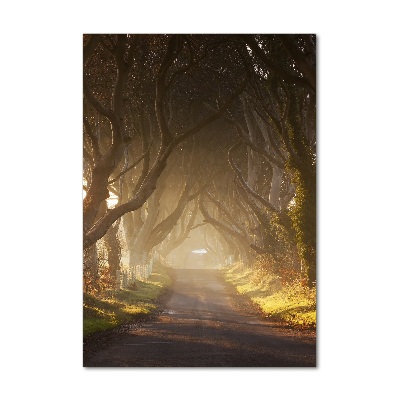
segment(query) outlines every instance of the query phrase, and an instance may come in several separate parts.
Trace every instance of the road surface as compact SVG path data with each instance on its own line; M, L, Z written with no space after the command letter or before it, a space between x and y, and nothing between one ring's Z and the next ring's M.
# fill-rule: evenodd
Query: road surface
M171 295L162 314L153 320L131 328L121 333L116 334L101 347L95 351L84 352L84 367L316 367L316 342L314 333L296 331L268 321L264 318L240 296L224 283L218 270L185 269L176 271L176 278Z

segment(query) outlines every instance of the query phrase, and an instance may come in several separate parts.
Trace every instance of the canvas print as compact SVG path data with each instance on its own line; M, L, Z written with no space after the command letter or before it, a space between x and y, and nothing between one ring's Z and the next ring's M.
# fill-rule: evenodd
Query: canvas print
M316 235L316 34L254 34L83 34L83 367L316 367L316 310L317 296Z

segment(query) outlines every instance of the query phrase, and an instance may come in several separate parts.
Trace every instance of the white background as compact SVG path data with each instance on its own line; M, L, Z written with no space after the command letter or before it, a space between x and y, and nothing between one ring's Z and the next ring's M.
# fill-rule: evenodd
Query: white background
M399 392L397 384L399 351L397 327L399 317L398 274L399 126L399 65L396 2L316 1L200 1L88 1L71 3L39 0L4 3L1 12L0 72L1 130L0 163L2 175L1 208L2 212L0 333L2 390L8 399L132 398L221 399L240 398L318 399L393 398ZM82 367L81 323L81 188L82 100L81 73L82 33L112 33L317 33L318 51L318 367L313 369L263 368L239 369L86 369Z

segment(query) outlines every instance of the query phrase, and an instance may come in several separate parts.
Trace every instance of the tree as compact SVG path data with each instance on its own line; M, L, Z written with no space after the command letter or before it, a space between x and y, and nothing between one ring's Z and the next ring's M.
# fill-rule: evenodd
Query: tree
M298 251L303 272L311 287L316 277L316 111L315 35L86 35L84 41L84 182L87 193L84 203L84 248L88 249L122 218L125 240L129 243L132 263L141 263L156 250L165 256L174 253L192 233L212 252L223 251L222 259L232 255L250 262L258 254L269 254L278 266L288 254L296 263ZM118 204L113 208L106 206L110 192L118 197Z
M84 100L85 165L89 170L87 184L87 194L84 200L84 248L88 248L104 235L112 224L125 214L140 209L155 190L159 178L166 166L168 158L176 147L186 139L198 132L223 115L247 84L245 73L234 90L219 102L220 106L213 112L203 116L192 125L188 125L186 120L181 124L184 128L179 132L174 129L173 112L181 103L177 92L184 96L186 94L184 85L179 85L179 79L195 65L193 54L193 41L184 35L152 35L144 37L140 35L91 35L84 38L84 74L83 78ZM109 195L110 178L121 166L125 154L132 146L134 135L134 126L130 120L132 107L137 112L145 112L145 106L140 110L136 105L141 102L140 94L144 87L155 95L152 109L157 125L156 130L158 147L146 173L125 202L101 214L101 209ZM151 67L147 76L137 72L143 69L143 57ZM204 110L196 110L196 115L204 115ZM137 83L140 78L144 80Z
M316 44L315 35L284 35L262 36L244 35L242 38L250 50L248 59L258 79L254 79L252 98L255 112L259 119L258 126L267 133L269 144L268 154L275 156L279 154L285 165L285 171L290 180L290 184L295 184L295 196L289 212L303 269L310 286L316 281L316 99ZM272 160L273 165L280 167ZM245 142L251 143L251 138ZM274 55L278 55L275 62Z

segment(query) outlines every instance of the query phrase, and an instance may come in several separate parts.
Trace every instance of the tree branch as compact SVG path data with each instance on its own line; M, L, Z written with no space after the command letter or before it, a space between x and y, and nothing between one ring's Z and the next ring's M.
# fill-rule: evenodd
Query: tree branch
M219 111L210 116L193 128L180 135L174 139L174 143L177 144L181 142L188 137L192 135L200 130L223 115L225 111L229 108L237 97L242 93L246 86L250 78L246 75L246 77L241 84L235 91L225 102L221 107Z
M253 52L265 65L270 71L272 71L285 80L294 84L306 85L309 86L309 82L305 79L291 74L286 71L282 68L274 63L272 61L259 46L254 36L255 35L250 35L246 34L241 36L245 42L250 48Z
M206 193L205 191L205 196L213 203L216 205L219 211L226 216L230 223L236 230L240 232L244 235L245 233L244 229L239 226L238 226L236 221L221 203L216 199L207 191Z
M96 49L98 44L99 44L100 36L96 34L91 34L89 39L83 50L83 64L85 65L90 56L93 54Z
M237 178L244 189L248 192L257 200L263 205L270 211L276 213L277 211L272 205L261 196L249 187L245 181L239 169L235 163L234 163L232 155L232 152L238 148L241 144L240 142L239 142L235 144L229 149L228 154L229 163L234 171Z
M155 108L158 124L161 132L162 148L167 146L173 141L173 136L169 129L164 113L164 107L163 100L165 96L167 91L166 76L169 69L176 58L181 48L180 37L177 35L172 35L168 43L168 46L166 54L161 64L156 82L156 91Z
M132 169L142 161L144 157L148 154L151 148L154 141L154 138L152 141L145 152L128 167L121 172L113 179L108 182L108 184L111 184L115 182L123 175Z
M102 105L92 93L89 86L86 75L84 73L83 78L83 87L85 96L88 101L98 113L106 117L111 123L113 127L113 130L120 130L120 126L118 116L112 110L107 108ZM118 136L120 135L115 135Z
M301 72L303 73L307 80L314 93L316 92L316 70L314 66L309 61L307 56L301 51L297 45L294 35L280 34L276 36L278 36Z
M85 117L83 121L84 123L84 127L87 135L90 139L94 157L95 162L96 162L101 158L101 154L97 137L94 135L89 122L87 118Z
M260 254L265 254L267 251L254 244L250 244L246 236L245 236L239 232L234 230L222 223L218 221L211 216L206 209L202 199L200 201L199 207L204 217L204 221L211 224L215 227L219 228L232 237L238 239L240 243L244 242L255 251Z

